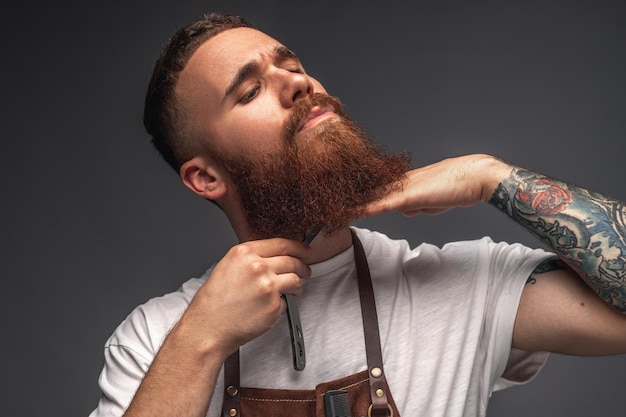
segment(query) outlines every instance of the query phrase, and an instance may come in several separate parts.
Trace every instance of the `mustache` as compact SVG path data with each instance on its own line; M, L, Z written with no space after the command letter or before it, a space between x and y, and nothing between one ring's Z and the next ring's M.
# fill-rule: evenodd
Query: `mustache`
M345 117L346 115L344 107L340 100L336 97L321 93L313 93L305 98L297 101L293 108L290 116L285 122L283 128L283 139L284 143L292 143L299 127L304 118L311 112L314 107L319 106L331 106L338 116Z

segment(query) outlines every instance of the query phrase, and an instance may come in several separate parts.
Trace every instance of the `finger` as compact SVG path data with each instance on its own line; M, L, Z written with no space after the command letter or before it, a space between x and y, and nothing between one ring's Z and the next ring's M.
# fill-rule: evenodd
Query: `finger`
M240 245L240 251L254 253L262 257L266 258L278 256L291 256L301 259L310 255L311 249L309 245L299 241L280 238L274 238L270 239L256 240L246 242Z
M309 266L299 259L291 256L275 256L277 257L266 258L265 262L266 262L271 271L278 275L281 274L294 273L301 278L309 278L311 275L311 269Z
M402 210L402 214L407 217L412 217L418 215L424 214L429 215L435 215L443 213L449 210L449 208L424 208L420 209L415 209L403 211Z
M390 212L394 210L394 206L392 196L386 196L386 197L371 203L366 206L363 212L363 217L370 216L374 216L376 215Z
M302 295L304 284L301 278L297 274L293 273L287 273L283 274L277 275L276 280L276 284L281 294L292 294L298 296Z
M368 204L364 209L361 214L361 217L366 217L373 216L384 213L385 211L385 203L382 201L376 201L376 202Z

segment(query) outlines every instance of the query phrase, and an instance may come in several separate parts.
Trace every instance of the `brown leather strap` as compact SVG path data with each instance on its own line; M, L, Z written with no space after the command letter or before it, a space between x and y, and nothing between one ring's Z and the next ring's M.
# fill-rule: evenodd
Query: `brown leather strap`
M370 416L389 416L390 410L387 395L388 390L383 365L380 337L374 293L369 268L364 250L355 232L351 229L360 298L362 316L367 360L369 375L370 392L372 403L371 412Z
M239 350L237 350L227 358L224 364L224 391L223 398L222 417L229 417L240 416L240 367Z

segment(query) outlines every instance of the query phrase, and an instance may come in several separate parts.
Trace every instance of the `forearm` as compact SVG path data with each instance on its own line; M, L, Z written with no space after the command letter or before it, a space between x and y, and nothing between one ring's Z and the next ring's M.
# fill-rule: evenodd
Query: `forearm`
M169 334L151 365L124 416L129 417L178 417L204 417L207 412L218 375L224 360L224 355L214 348L205 343L198 341L196 337L189 337L189 333L184 328L184 323L179 322Z
M626 214L624 203L609 198L605 196L528 171L517 168L497 186L489 202L528 230L552 249L606 302L625 312L626 308L625 264L626 260Z

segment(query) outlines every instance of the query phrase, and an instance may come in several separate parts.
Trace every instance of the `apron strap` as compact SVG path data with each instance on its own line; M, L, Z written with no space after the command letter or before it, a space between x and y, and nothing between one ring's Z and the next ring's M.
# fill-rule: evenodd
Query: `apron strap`
M386 379L384 373L380 337L374 293L369 268L364 250L360 241L353 230L350 228L354 248L358 285L363 323L370 390L370 394L372 403L368 416L389 416L391 409L388 404L387 392L388 392Z
M240 416L240 366L239 349L228 357L224 364L224 388L222 412L222 417L231 417Z
M385 417L391 415L391 408L388 403L387 389L387 383L384 373L377 314L374 293L369 269L366 256L361 243L354 231L350 229L352 237L363 323L371 401L372 403L368 412L368 417ZM227 358L224 364L224 389L222 413L222 417L240 417L240 372L239 349Z

